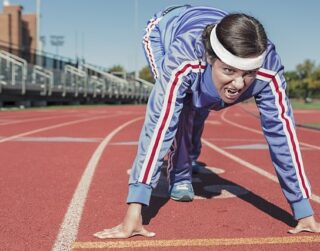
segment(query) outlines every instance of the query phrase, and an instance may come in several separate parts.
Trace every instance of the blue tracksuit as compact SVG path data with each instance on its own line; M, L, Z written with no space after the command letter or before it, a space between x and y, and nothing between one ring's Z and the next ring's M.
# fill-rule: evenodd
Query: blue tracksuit
M146 56L156 81L155 85L149 99L145 120L140 136L137 155L133 165L129 183L128 203L136 202L148 205L152 190L156 185L159 179L161 165L164 157L169 151L169 177L171 184L176 181L190 178L190 158L192 146L191 131L201 128L210 110L219 110L229 106L222 101L211 78L211 66L206 62L205 51L201 36L206 25L218 23L227 13L217 9L206 7L181 6L169 8L156 14L148 23L143 41ZM256 79L249 88L240 97L236 103L254 97L260 113L262 129L268 143L273 164L277 173L282 190L285 196L290 204L296 219L312 215L313 212L308 199L311 193L309 183L306 177L294 125L292 109L285 92L286 84L283 73L283 67L273 44L269 42L265 62L258 72Z

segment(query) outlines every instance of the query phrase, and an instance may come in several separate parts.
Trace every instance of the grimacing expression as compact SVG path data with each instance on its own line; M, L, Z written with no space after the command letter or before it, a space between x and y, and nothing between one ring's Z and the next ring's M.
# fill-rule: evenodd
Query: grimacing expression
M230 104L235 102L240 96L242 94L246 91L255 80L258 69L247 71L242 70L238 69L226 64L219 59L215 59L212 63L212 79L215 86L222 100L226 103Z

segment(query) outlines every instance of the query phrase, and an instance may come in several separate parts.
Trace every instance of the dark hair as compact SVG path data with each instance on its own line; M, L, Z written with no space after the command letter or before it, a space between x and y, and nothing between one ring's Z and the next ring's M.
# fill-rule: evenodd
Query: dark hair
M231 53L236 56L245 58L259 55L265 51L267 47L267 36L263 26L258 20L253 17L249 16L245 14L230 14L224 17L218 25L216 29L217 37L223 46ZM215 25L208 25L204 30L202 36L203 41L205 46L207 55L213 60L217 58L217 57L212 48L210 42L210 34L214 26Z

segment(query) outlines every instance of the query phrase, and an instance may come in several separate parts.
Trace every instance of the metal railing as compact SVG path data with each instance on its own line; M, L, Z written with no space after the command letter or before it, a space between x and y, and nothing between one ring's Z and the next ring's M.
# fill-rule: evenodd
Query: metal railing
M45 69L40 66L36 65L34 67L33 65L32 80L32 84L37 85L39 84L42 90L40 93L40 95L46 96L45 95L51 96L53 88L53 72Z
M38 65L28 64L26 60L18 57L5 51L0 50L0 95L5 95L5 92L10 92L10 98L12 93L16 95L33 98L39 96L43 101L47 97L52 99L58 97L66 99L79 100L83 101L88 100L95 100L109 102L115 102L119 101L132 102L146 102L153 86L154 85L140 78L131 78L125 79L107 72L89 64L81 64L77 67L65 63L62 70L58 69L47 68Z
M82 64L81 67L83 71L88 72L90 71L96 78L100 79L100 83L106 83L104 88L105 94L103 95L108 95L111 99L111 97L120 98L127 98L128 94L128 90L130 89L130 83L126 80L115 76L110 73L102 71L90 65L86 64Z
M79 69L70 65L65 65L64 70L64 81L63 96L65 96L67 92L72 92L76 98L81 92L83 96L87 96L87 76L86 72Z
M26 90L27 67L27 61L23 59L5 51L1 50L0 51L0 67L1 85L9 85L14 86L18 84L21 86L21 94L25 94ZM0 92L2 89L1 87Z

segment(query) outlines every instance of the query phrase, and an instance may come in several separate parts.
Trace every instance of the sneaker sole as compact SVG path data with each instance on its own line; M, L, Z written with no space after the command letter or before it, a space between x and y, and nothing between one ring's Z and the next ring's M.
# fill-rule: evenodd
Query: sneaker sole
M170 198L176 201L185 202L189 202L193 201L193 198L192 198L188 196L178 197L180 198L176 197L170 196Z

